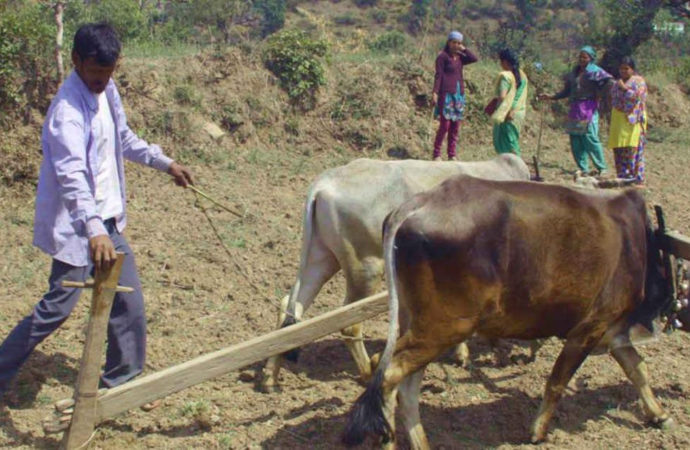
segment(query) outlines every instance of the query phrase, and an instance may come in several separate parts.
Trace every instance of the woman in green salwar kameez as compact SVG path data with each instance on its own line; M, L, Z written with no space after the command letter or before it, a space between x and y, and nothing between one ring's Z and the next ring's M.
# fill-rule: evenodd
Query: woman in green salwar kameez
M520 131L525 120L528 79L525 74L519 67L519 61L515 53L507 48L498 53L502 70L497 78L496 87L496 97L499 103L491 117L493 124L493 144L497 153L513 153L520 156L521 152L519 142Z

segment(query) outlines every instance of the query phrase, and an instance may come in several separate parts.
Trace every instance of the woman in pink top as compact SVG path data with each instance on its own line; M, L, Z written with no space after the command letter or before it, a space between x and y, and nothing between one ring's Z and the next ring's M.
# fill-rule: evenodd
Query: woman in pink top
M439 126L434 142L433 159L437 161L441 160L441 147L447 133L448 141L447 152L449 160L457 160L456 153L456 147L460 121L464 119L465 103L465 98L463 76L463 69L465 65L476 62L478 58L462 44L464 35L457 31L452 31L449 35L445 48L437 56L435 66L435 79L432 97L435 105L435 117L439 117Z

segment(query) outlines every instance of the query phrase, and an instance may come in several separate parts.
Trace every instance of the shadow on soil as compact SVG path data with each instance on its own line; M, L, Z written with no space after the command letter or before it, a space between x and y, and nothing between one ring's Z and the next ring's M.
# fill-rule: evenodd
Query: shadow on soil
M301 374L309 379L317 381L336 381L342 379L344 373L349 373L354 379L359 376L354 362L343 340L336 338L332 338L319 341L300 348L299 355L297 362L285 361L281 370ZM499 345L493 346L486 340L478 338L469 341L468 345L473 367L503 367L517 362L522 364L529 361L529 343L521 341L502 341ZM382 352L385 346L385 340L367 340L365 345L370 356ZM440 362L451 364L457 363L450 350L440 358ZM259 373L263 367L262 363L252 367Z
M61 353L57 353L48 355L39 351L34 351L14 379L5 397L8 405L14 409L34 409L38 394L49 377L55 379L58 384L63 384L74 387L77 377L77 371L78 361Z
M420 412L428 437L433 448L456 448L481 449L508 444L513 445L528 444L530 435L529 429L539 407L540 399L531 397L517 389L501 389L506 396L495 401L471 405L461 408L442 408L421 404ZM560 429L574 435L584 433L584 422L604 418L619 427L641 429L640 423L609 415L607 411L612 408L607 399L620 399L622 404L632 404L638 399L633 386L622 384L567 395L560 403L549 430ZM266 449L307 447L318 449L341 448L340 437L347 420L346 414L335 417L310 419L297 425L285 425L272 438L262 442L261 447ZM399 448L409 448L406 436L398 430L397 437ZM658 390L659 398L667 395L666 389ZM401 431L401 423L396 426Z

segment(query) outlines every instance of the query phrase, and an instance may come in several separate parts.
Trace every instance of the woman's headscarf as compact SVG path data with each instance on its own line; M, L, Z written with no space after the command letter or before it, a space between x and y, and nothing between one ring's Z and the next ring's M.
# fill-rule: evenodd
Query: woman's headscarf
M593 47L589 45L584 45L580 50L580 52L583 52L589 55L591 59L585 69L586 76L589 80L599 82L612 78L612 76L602 68L595 63L596 56L596 52ZM578 71L578 67L574 70Z
M580 50L580 52L583 52L588 54L592 60L595 60L596 58L596 52L593 48L593 47L589 45L584 45Z
M450 32L448 36L447 41L457 41L462 42L463 40L463 34L458 31L454 30Z

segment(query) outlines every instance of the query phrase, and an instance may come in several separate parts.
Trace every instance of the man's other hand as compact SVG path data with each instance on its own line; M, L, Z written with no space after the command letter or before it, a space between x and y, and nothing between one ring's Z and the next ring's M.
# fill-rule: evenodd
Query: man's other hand
M96 271L108 270L115 262L117 258L116 252L113 243L108 235L98 235L89 239L89 246L92 260Z
M192 176L190 171L184 166L176 162L173 162L168 169L167 173L171 175L174 179L176 184L179 186L186 187L194 184Z

